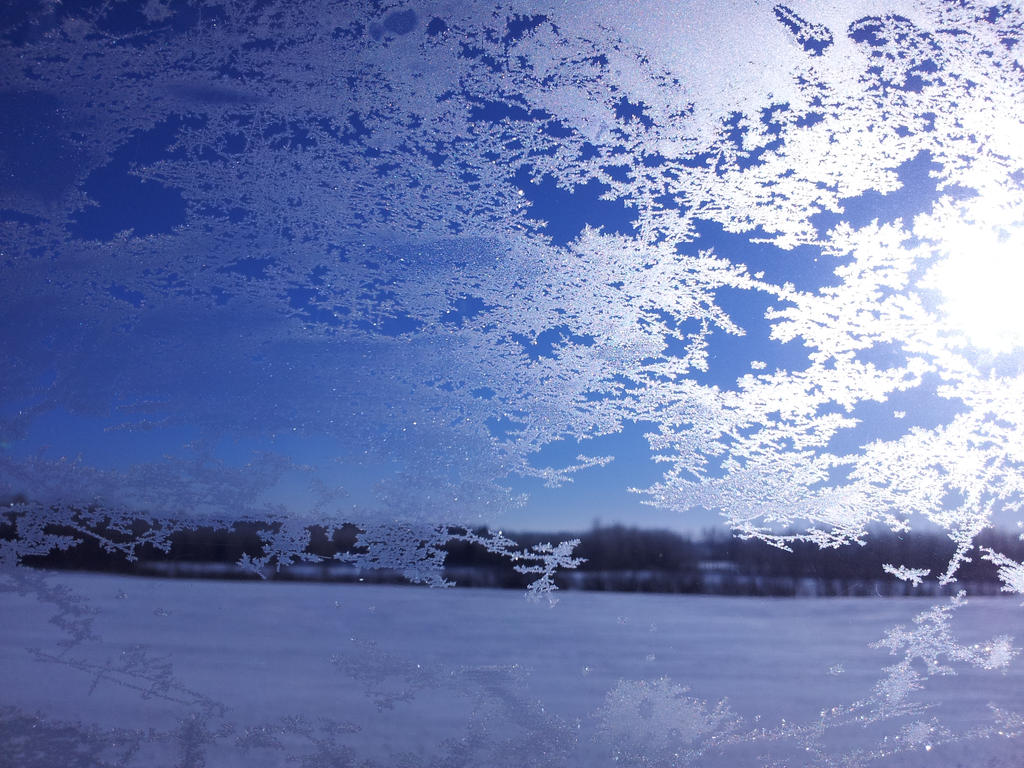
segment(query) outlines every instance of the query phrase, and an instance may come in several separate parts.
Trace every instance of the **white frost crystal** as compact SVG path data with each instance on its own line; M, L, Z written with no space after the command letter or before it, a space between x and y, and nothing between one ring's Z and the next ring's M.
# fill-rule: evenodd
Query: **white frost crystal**
M978 555L997 569L1005 591L1024 593L1024 564L977 543L979 535L1024 503L1024 381L1018 295L1024 203L1024 21L1019 4L914 0L691 2L426 3L395 7L367 2L148 2L139 12L129 4L24 3L0 20L0 360L0 494L29 496L11 508L15 537L0 541L0 561L9 587L56 605L71 648L92 635L86 611L18 566L22 559L89 541L132 560L144 544L166 549L174 531L262 522L263 549L239 563L260 574L319 557L308 552L311 526L357 528L356 567L395 569L411 581L444 586L444 548L453 541L478 545L536 577L531 594L551 594L556 569L578 566L573 540L527 548L477 527L522 503L514 484L536 479L554 488L616 464L604 454L550 462L545 448L610 436L641 423L662 478L641 491L653 505L674 511L715 510L735 533L786 548L800 541L831 548L863 543L873 530L939 526L956 546L937 582L948 585ZM665 679L615 687L601 712L605 730L629 759L677 759L673 744L706 737L729 718ZM903 656L857 713L905 706L924 678L960 663L1003 670L1016 653L1005 636L975 649L950 635L945 605L881 642ZM327 751L330 727L297 722L239 736L247 744L298 734ZM182 720L182 742L197 754L216 738L198 717ZM140 652L89 674L131 676L151 658ZM928 571L889 563L883 570L919 586ZM785 730L825 765L829 759L804 731ZM135 738L81 728L80 744ZM627 714L643 743L617 737ZM920 724L901 734L907 745L926 743ZM159 674L141 690L178 690Z

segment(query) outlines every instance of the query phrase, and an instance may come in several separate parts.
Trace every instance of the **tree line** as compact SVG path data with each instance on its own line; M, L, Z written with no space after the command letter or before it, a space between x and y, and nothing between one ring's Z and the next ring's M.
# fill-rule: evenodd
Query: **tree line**
M955 547L943 533L874 531L862 545L823 550L813 543L795 542L787 552L758 540L744 540L720 529L708 529L698 536L619 525L595 526L586 531L505 533L525 548L547 541L581 540L574 554L585 560L576 571L561 572L556 581L564 588L665 592L737 594L906 594L914 591L882 570L883 563L929 569L933 577L943 571ZM252 574L230 567L245 555L260 556L264 544L260 534L277 523L238 522L226 530L201 526L172 533L169 553L147 545L140 548L135 563L105 549L97 540L54 525L51 532L75 536L81 543L67 549L23 559L26 565L47 568L161 575L236 578L249 578ZM284 568L275 578L353 581L402 581L398 575L385 572L357 572L336 557L357 549L358 528L345 524L329 533L321 526L309 526L310 541L306 551L323 559L321 565ZM531 577L516 572L509 560L472 543L453 541L446 546L445 571L457 585L523 588ZM998 592L996 568L976 556L958 571L958 585L990 585L981 591ZM1019 561L1024 559L1024 542L1013 532L993 529L979 535L978 546L993 548ZM17 512L7 510L0 519L0 539L14 538ZM148 522L141 517L136 524L136 534L145 531Z

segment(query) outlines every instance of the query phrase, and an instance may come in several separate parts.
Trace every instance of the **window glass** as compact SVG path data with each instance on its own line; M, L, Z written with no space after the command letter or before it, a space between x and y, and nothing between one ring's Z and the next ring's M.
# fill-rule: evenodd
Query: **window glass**
M1024 745L1019 636L1024 550L1019 534L1024 473L1024 311L1018 297L1024 240L1024 18L1019 4L935 0L538 2L524 3L151 0L60 4L21 0L0 14L0 502L0 750L20 765L795 765L898 765L930 755L940 764L1010 764Z

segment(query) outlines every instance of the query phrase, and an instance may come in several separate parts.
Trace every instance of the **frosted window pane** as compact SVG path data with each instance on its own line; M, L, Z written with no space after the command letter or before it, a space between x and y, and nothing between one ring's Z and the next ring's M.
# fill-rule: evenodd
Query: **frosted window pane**
M55 4L24 0L0 17L0 496L6 505L0 540L3 612L0 748L22 762L223 764L597 764L680 765L755 760L828 765L901 760L907 751L1004 762L1022 746L1017 599L973 596L964 569L985 569L1004 594L1024 593L1017 541L1024 481L1024 317L1018 297L1024 216L1024 21L1019 3L914 1L545 3L169 2ZM704 603L555 591L584 562L578 532L600 515L695 530L715 523L769 551L841 550L854 560L880 538L940 533L951 546L939 563L896 548L872 572L909 592L947 595L936 603ZM460 546L521 579L526 595L394 587L169 581L48 572L36 566L104 556L194 575L184 550L212 531L237 549L218 575L265 578L334 572L443 588L460 582L447 557ZM790 635L770 650L750 640Z

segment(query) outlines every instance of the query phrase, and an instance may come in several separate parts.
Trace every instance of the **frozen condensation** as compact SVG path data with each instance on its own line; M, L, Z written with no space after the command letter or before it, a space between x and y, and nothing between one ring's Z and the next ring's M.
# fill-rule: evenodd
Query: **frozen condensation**
M1023 19L1018 4L908 0L754 2L532 3L182 3L151 0L143 6L25 3L1 20L0 351L0 491L28 496L11 507L17 535L0 546L9 587L54 603L71 643L88 637L90 623L78 606L17 566L22 558L92 540L129 558L146 542L165 549L174 530L262 521L265 545L239 564L260 573L310 559L310 526L358 528L357 566L396 568L411 581L442 585L445 543L475 542L535 577L533 593L550 593L555 569L577 565L571 540L524 549L505 537L474 532L522 503L513 481L530 477L555 487L613 459L589 453L552 467L539 458L545 446L606 436L641 423L663 478L638 492L669 511L715 510L736 534L778 545L856 546L875 530L940 526L957 546L939 582L953 583L962 564L980 556L995 565L1007 591L1023 592L1022 563L974 544L996 517L1019 517L1024 490L1024 387L1019 310L1012 290L977 299L949 284L963 264L994 265L993 285L1015 269L1024 201ZM651 727L647 746L616 740L624 756L668 749L661 721L675 717L675 741L706 739L730 719L726 708L689 699L675 682L622 682L601 710L613 741L619 712L637 712ZM895 709L946 658L998 668L1014 656L1005 637L983 652L965 649L943 631L943 607L913 630L893 631L884 646L905 651L871 701ZM185 697L141 650L93 674L127 679L145 695ZM73 424L100 425L119 454L76 443ZM714 350L760 333L766 340L731 367ZM307 722L287 727L329 752L329 738ZM915 585L929 575L910 562L884 566ZM134 735L80 729L79 744L112 737L129 745ZM558 205L583 198L592 212L575 221ZM183 724L197 750L217 736ZM743 244L734 252L701 236L709 231ZM271 725L244 743L275 739L283 726ZM912 726L900 738L921 746L924 725ZM51 440L45 426L70 418ZM140 202L110 199L114 187Z

